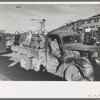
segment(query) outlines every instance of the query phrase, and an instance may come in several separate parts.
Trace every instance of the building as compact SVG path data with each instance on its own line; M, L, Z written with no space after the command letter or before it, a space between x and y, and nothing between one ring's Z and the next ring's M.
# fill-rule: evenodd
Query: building
M81 29L83 29L82 31L84 32L84 30L86 30L87 28L88 32L90 32L92 28L92 30L96 30L94 32L97 34L99 33L100 36L100 14L97 15L95 15L86 19L80 19L76 21L73 21L74 22L68 23L65 26L62 26L56 29L55 29L55 32L56 30L67 30L67 29L71 29L75 31L79 31L79 30L76 29L79 29L79 26ZM53 30L54 31L54 30ZM81 30L80 31L81 31Z
M89 28L94 30L95 28L95 30L99 28L97 27L100 27L100 14L93 16L86 19L81 19L74 22L74 28L76 29L80 27L83 29L85 29Z

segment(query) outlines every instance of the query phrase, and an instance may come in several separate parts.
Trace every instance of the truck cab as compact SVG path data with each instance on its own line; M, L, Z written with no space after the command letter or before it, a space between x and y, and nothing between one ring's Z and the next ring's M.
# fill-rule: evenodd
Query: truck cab
M94 79L94 72L93 67L90 61L86 58L82 56L81 57L81 52L88 51L89 47L85 47L85 49L82 48L83 44L82 42L81 44L81 39L79 34L76 32L72 30L59 30L57 31L52 31L47 34L46 41L46 50L47 70L52 73L59 76L64 78L68 81L93 81ZM52 45L51 44L57 44L52 46L54 47L51 47ZM52 42L53 40L53 43Z

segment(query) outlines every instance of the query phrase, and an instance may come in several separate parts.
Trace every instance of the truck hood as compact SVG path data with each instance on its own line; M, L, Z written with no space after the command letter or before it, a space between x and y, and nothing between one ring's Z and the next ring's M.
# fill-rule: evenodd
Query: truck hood
M78 51L76 50L81 51L96 51L100 52L100 46L86 45L82 43L68 43L70 44L65 44L65 49L67 50L71 50Z

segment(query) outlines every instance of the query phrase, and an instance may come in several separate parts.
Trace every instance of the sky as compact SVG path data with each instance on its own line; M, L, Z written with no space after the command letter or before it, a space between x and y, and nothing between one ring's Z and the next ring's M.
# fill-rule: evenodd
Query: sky
M39 21L34 20L34 21L30 19L41 19L45 18L46 19L45 26L46 24L46 29L47 31L51 31L51 30L59 27L65 25L65 23L70 23L68 22L79 20L77 19L82 19L90 17L97 14L100 14L100 4L0 4L0 30L5 30L6 33L15 33L15 31L20 31L18 32L24 31L33 30L31 31L37 30L40 24L39 25Z

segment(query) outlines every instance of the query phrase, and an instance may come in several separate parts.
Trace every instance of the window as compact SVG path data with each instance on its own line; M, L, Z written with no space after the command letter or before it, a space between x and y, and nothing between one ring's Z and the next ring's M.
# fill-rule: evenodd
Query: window
M92 26L89 27L92 28Z
M54 35L50 34L49 37L49 43L48 41L49 45L49 48L48 49L51 55L53 55L58 58L61 56L62 52L62 46L60 38L58 35ZM56 52L55 53L55 51L56 51Z
M90 26L90 28L95 28L95 26Z
M95 28L95 26L92 27Z
M82 21L82 24L85 24L85 21Z
M91 23L91 20L88 20L87 23Z
M95 19L94 22L99 22L99 19Z
M86 29L89 27L87 26L85 27L83 28Z
M67 36L63 37L63 41L65 44L68 43L76 43L74 42L80 43L80 37L76 35L77 36Z

